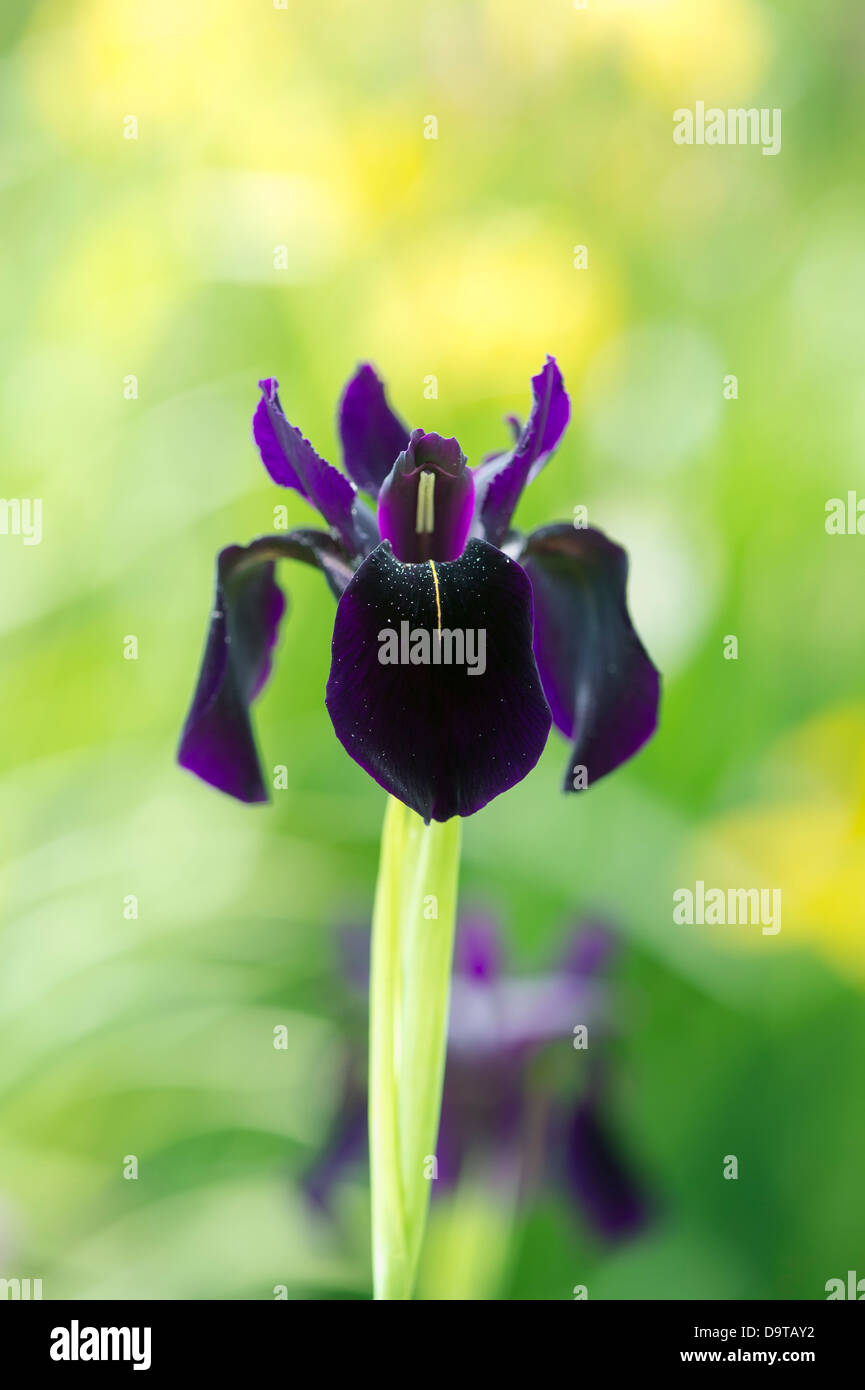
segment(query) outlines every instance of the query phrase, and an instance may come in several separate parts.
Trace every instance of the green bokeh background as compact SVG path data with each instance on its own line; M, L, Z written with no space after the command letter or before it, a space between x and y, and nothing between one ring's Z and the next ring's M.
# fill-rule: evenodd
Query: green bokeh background
M278 10L267 0L70 0L66 4L6 2L0 22L2 496L44 499L43 543L0 535L3 726L0 773L0 1277L43 1277L45 1297L193 1298L368 1297L367 1186L360 1168L339 1189L333 1223L313 1219L296 1186L331 1127L353 1038L338 988L338 930L368 921L384 797L338 745L323 706L333 602L317 574L285 570L291 611L256 719L265 766L290 770L270 809L237 806L174 768L173 753L199 659L216 550L272 528L275 504L306 524L306 504L272 486L249 440L258 377L276 374L289 417L335 462L334 403L358 360L374 360L409 423L457 435L473 462L506 439L502 416L528 409L530 376L553 351L573 397L573 423L558 456L520 504L521 526L570 517L578 504L631 551L630 606L666 681L660 733L639 759L582 798L559 794L567 750L553 738L535 774L465 825L464 900L500 914L514 971L543 970L578 917L598 911L617 923L623 946L614 987L612 1124L655 1200L656 1221L641 1239L609 1251L550 1193L518 1212L469 1192L434 1216L421 1288L431 1296L567 1299L584 1283L591 1298L822 1298L826 1280L864 1267L865 751L863 537L826 535L825 502L865 484L865 202L862 181L864 21L855 0L591 0L585 12L565 0L339 0ZM710 885L782 888L783 931L674 925L671 893L702 878ZM782 108L783 149L674 146L672 112L695 104ZM128 1154L140 1159L137 1182L121 1175ZM738 1181L721 1177L728 1154L739 1158Z

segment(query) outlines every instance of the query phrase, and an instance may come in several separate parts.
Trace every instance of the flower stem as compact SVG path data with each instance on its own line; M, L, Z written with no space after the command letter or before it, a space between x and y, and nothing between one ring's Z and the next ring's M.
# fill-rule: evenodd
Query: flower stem
M372 1204L373 1281L376 1299L410 1299L423 1239L435 1159L445 1059L460 842L460 819L427 825L399 801L389 798L384 824L373 920L370 996L370 1057L369 1122Z

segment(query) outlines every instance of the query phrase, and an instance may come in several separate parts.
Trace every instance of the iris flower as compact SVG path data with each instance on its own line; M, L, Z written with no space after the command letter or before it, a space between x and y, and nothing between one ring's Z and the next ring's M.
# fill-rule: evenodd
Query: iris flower
M259 537L246 546L229 545L217 557L215 593L201 671L181 739L179 762L211 785L248 803L268 799L249 711L268 678L285 602L275 577L276 561L287 557L317 567L337 600L326 704L337 736L353 759L390 793L429 823L472 814L527 775L541 755L552 723L572 743L563 784L568 793L592 784L636 753L656 728L660 678L632 626L626 605L627 556L600 531L558 522L523 536L511 528L521 493L549 462L568 424L570 405L556 361L550 357L532 382L533 404L524 428L513 419L513 443L471 469L456 439L407 428L394 413L373 367L362 365L343 392L338 419L345 473L328 463L283 413L275 379L263 380L252 433L273 482L300 493L319 513L324 526ZM483 663L458 659L473 636L483 647ZM384 641L395 641L396 660L383 661Z
M270 478L304 497L319 513L324 527L297 529L222 549L201 671L181 738L179 762L205 781L247 803L268 799L249 711L268 678L286 600L275 579L276 562L287 557L319 568L337 601L326 703L337 736L352 758L388 792L374 910L370 991L369 1115L374 1288L376 1298L410 1298L421 1250L429 1192L421 1164L438 1134L462 820L520 781L537 764L553 722L571 743L564 790L583 790L636 753L656 727L660 680L631 624L626 605L627 555L599 531L560 522L522 536L511 526L520 495L550 460L567 426L571 407L555 359L549 358L532 383L533 402L524 428L512 417L513 443L471 468L456 439L407 428L388 404L383 384L369 364L360 367L343 392L338 419L345 473L331 465L284 415L275 379L263 380L252 433Z
M523 977L506 972L498 924L486 916L467 917L457 932L441 1118L436 1146L437 1174L431 1190L434 1199L452 1191L466 1172L500 1191L507 1210L511 1194L526 1197L541 1183L558 1191L598 1238L612 1244L637 1234L648 1222L651 1204L610 1129L610 1071L598 1051L598 1035L608 1033L607 975L616 949L615 935L601 922L584 922L573 934L559 963L543 976ZM366 1147L366 1085L353 1060L346 1071L342 1102L325 1146L304 1178L305 1191L315 1205L328 1211L330 1195L342 1172L362 1160ZM346 942L350 983L360 988L365 982L365 942L353 932ZM561 1075L581 1056L572 1048L575 1025L587 1026L591 1042L582 1059L580 1090ZM538 1063L557 1060L564 1064L556 1070Z

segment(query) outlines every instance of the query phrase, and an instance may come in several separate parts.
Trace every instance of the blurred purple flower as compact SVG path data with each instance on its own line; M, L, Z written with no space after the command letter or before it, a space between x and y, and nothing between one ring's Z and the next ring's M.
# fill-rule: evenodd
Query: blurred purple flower
M467 1171L524 1197L545 1183L562 1193L599 1237L611 1243L636 1234L648 1220L649 1206L640 1182L620 1152L607 1121L609 1087L604 1063L595 1059L608 1008L603 975L615 951L615 936L603 924L584 925L575 935L561 964L547 975L524 978L503 974L500 936L492 920L473 917L458 931L441 1121L436 1149L437 1177L432 1189L433 1198L452 1188ZM367 1082L354 1062L347 1069L341 1105L327 1144L303 1180L306 1193L316 1205L327 1210L332 1187L347 1168L365 1159L367 1141ZM538 1075L537 1065L553 1044L567 1049L568 1067L573 1059L574 1029L582 1023L590 1027L592 1042L584 1056L589 1078L577 1097L568 1086ZM351 984L359 992L365 982L359 953L365 937L359 930L346 936Z
M284 415L274 379L263 380L252 430L264 464L275 483L295 490L318 510L328 530L304 528L224 548L217 559L216 587L202 666L178 752L181 765L224 792L248 802L268 800L250 719L250 707L267 680L286 600L275 582L275 561L288 557L318 567L338 601L326 702L336 734L348 752L380 785L428 821L472 814L528 774L542 753L552 722L573 743L563 789L581 791L631 757L655 731L660 679L633 628L626 607L627 556L598 530L563 523L545 526L524 537L510 528L523 488L541 472L562 439L571 408L557 363L550 357L532 381L533 405L524 429L512 419L515 441L471 470L457 440L408 429L389 407L381 381L369 364L360 367L345 389L338 418L346 475L324 460ZM409 657L409 642L416 631L451 658L454 634L484 633L483 671L479 662ZM382 664L381 633L400 634L400 660Z

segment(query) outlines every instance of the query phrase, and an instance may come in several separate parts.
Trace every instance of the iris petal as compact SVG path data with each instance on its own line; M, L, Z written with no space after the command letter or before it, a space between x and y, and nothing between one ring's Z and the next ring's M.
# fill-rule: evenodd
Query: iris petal
M407 446L410 431L394 413L387 402L383 383L369 364L363 364L347 384L340 406L339 428L346 471L360 489L375 496L397 457Z
M377 514L381 539L390 541L399 560L409 563L454 560L462 554L472 523L475 499L474 478L457 440L418 429L412 432L407 448L398 456L379 492Z
M178 757L179 764L216 788L248 803L268 800L250 720L249 707L268 679L285 599L274 577L276 559L287 557L301 560L321 568L334 595L340 595L351 576L351 566L339 546L326 533L303 530L281 536L263 536L246 547L232 545L221 551L217 559L215 594L199 679L181 739Z
M514 447L505 453L492 456L475 470L478 526L481 534L494 544L500 545L507 532L517 504L524 487L535 478L548 461L561 439L570 418L570 402L565 390L561 373L554 359L549 356L540 373L532 379L533 405L529 418Z
M469 815L523 778L537 762L549 732L550 718L531 648L532 610L530 586L520 566L485 541L472 540L457 561L402 565L385 541L361 565L338 604L326 701L337 735L348 752L378 783L428 821ZM423 654L424 641L412 637L419 632L426 639L430 665L401 658ZM392 645L389 633L399 645L394 665L380 659ZM439 616L442 636L439 665L435 662ZM457 660L462 640L465 660ZM483 645L483 672L479 655Z
M325 1214L332 1214L331 1200L335 1186L348 1169L362 1162L368 1151L367 1100L363 1083L351 1070L346 1077L342 1096L335 1117L333 1128L323 1148L302 1179L301 1186L311 1204Z
M534 649L545 692L556 725L574 744L564 786L565 790L583 790L636 753L656 729L661 679L633 628L626 606L627 557L625 551L598 531L560 524L538 529L528 539L519 560L531 579L535 611ZM585 779L575 773L580 766L586 769Z
M474 984L493 985L500 975L502 953L500 935L496 922L489 916L473 916L461 922L456 938L454 956L454 974L463 976Z
M640 1184L607 1129L601 1111L598 1080L595 1076L588 1094L575 1108L565 1127L566 1181L590 1223L599 1235L611 1242L633 1236L646 1225L650 1215L649 1208Z
M253 417L253 435L266 468L276 483L296 490L317 509L329 526L333 527L349 554L366 554L378 540L375 519L358 497L355 486L335 468L319 456L309 441L285 418L279 398L276 379L265 379L258 383L263 394Z

